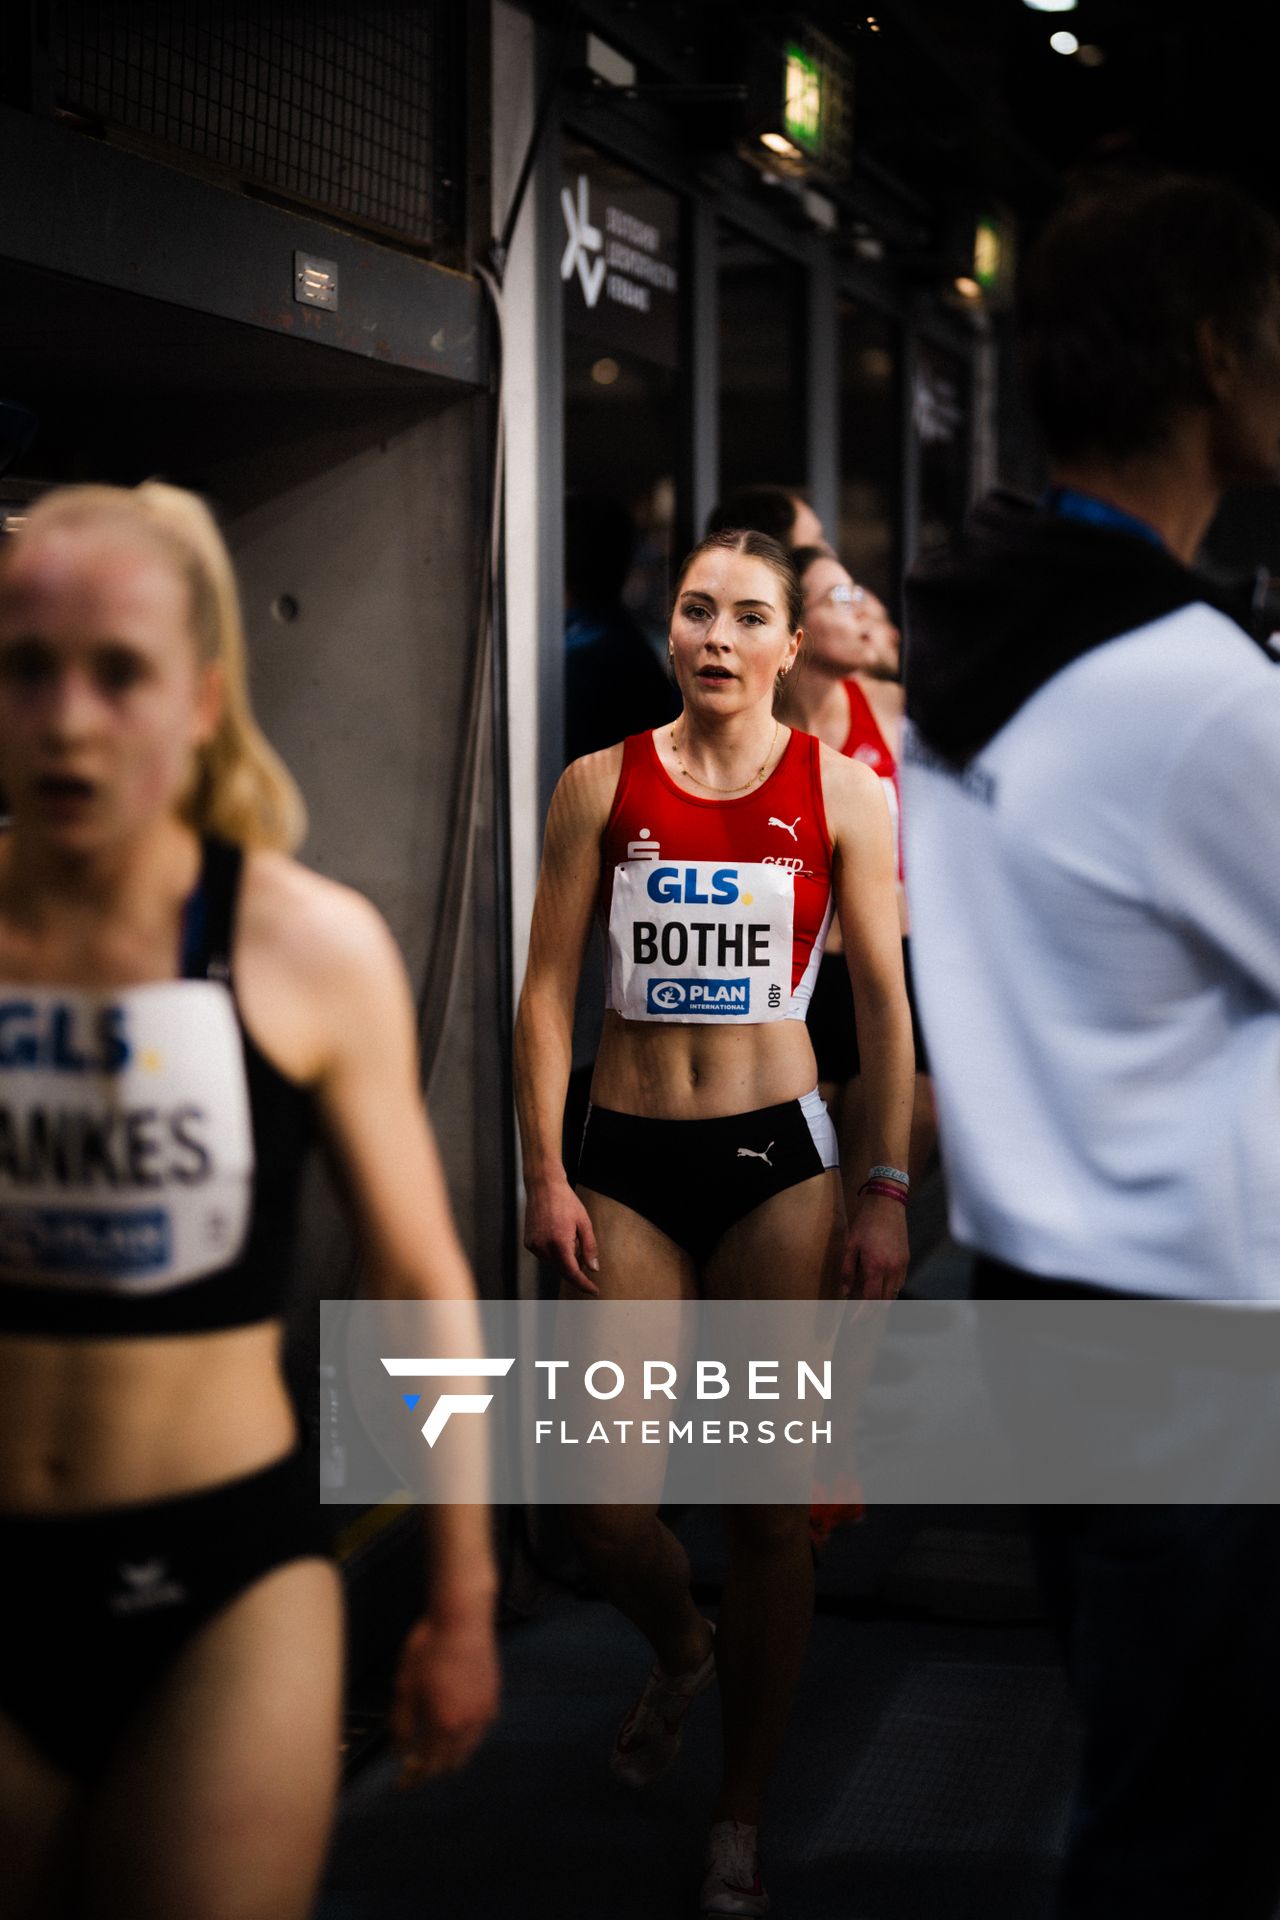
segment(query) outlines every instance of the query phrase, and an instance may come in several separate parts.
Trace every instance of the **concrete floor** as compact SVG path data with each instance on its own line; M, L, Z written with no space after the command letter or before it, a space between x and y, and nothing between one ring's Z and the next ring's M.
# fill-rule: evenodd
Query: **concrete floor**
M818 1618L762 1836L762 1863L778 1920L1039 1920L1062 1846L1077 1735L1057 1658L1040 1618L1016 1511L896 1508L877 1510L834 1536L818 1560ZM669 1920L696 1915L702 1848L719 1765L719 1721L711 1695L691 1713L679 1767L647 1794L633 1795L613 1781L605 1764L615 1727L643 1679L649 1656L635 1631L606 1605L528 1573L523 1588L528 1618L504 1632L504 1708L498 1725L466 1773L407 1795L393 1789L394 1765L385 1752L364 1765L346 1790L319 1920ZM965 1297L969 1262L946 1238L940 1183L914 1203L912 1293L935 1300ZM694 1509L678 1521L693 1561L697 1594L712 1615L723 1567L716 1515ZM542 1539L546 1558L556 1560L554 1529Z

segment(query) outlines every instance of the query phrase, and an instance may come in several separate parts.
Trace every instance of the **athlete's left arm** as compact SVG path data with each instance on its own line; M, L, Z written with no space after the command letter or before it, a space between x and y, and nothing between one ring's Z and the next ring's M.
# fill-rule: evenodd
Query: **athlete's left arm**
M861 1180L872 1165L907 1166L915 1070L911 1020L903 973L892 827L879 779L868 767L823 748L821 763L824 803L834 846L834 880L836 904L853 991L858 1045L865 1092L868 1168L853 1170ZM905 1281L908 1252L904 1205L893 1199L867 1194L856 1201L851 1213L843 1280L844 1289L865 1298L892 1298Z
M314 1084L326 1129L347 1182L367 1258L367 1291L385 1297L457 1301L459 1352L483 1352L470 1270L456 1232L441 1165L420 1090L415 1009L403 961L385 921L363 897L282 861L273 873L261 855L248 905L258 904L264 965L257 972L279 991L290 983L286 1036L298 1077ZM488 1508L443 1503L422 1508L427 1535L428 1597L426 1611L407 1639L396 1684L391 1727L405 1753L407 1778L442 1772L466 1759L497 1712L498 1670L493 1617L497 1581Z

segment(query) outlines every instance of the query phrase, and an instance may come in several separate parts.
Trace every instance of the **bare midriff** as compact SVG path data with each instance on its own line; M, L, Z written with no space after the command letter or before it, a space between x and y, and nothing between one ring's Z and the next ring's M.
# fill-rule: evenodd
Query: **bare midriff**
M791 1019L725 1028L708 1025L667 1025L625 1020L613 1012L607 1013L592 1082L591 1100L600 1107L644 1117L695 1120L746 1112L800 1098L814 1088L818 1076L805 1022Z
M196 1491L251 1473L287 1453L295 1441L295 1420L280 1372L281 1326L272 1321L208 1333L87 1340L23 1336L0 1337L0 1512L79 1513Z

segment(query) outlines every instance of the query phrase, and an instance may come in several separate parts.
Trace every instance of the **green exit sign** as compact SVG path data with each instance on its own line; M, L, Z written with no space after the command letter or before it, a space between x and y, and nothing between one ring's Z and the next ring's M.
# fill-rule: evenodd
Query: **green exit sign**
M784 124L786 132L798 145L815 152L821 144L823 112L823 78L818 64L796 45L786 48L785 67Z
M991 292L1001 283L1004 251L1000 226L994 219L984 218L978 221L975 231L973 262L973 276L984 291Z

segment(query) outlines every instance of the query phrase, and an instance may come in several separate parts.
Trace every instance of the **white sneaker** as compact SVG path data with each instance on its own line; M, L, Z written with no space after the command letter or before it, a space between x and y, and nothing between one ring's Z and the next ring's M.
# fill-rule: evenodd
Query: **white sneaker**
M684 1719L693 1701L713 1684L715 1677L715 1640L703 1662L689 1673L673 1676L654 1665L640 1695L618 1729L610 1759L611 1771L626 1783L637 1788L646 1786L667 1772L679 1753Z
M768 1913L770 1901L762 1882L758 1860L757 1827L736 1821L723 1821L712 1825L709 1836L705 1875L701 1895L702 1916L760 1916Z

